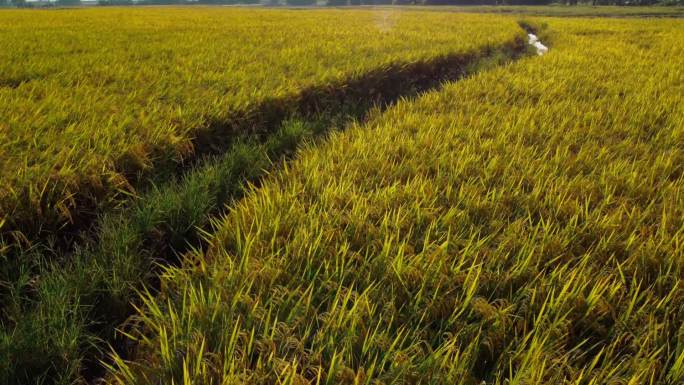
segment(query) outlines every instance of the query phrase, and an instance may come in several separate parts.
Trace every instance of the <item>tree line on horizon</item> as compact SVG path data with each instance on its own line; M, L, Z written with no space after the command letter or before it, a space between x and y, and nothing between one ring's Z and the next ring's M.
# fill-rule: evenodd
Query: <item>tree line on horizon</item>
M367 5L496 5L547 5L554 4L577 5L581 4L594 5L616 5L620 6L635 5L655 5L659 4L676 5L684 5L684 0L592 0L588 2L576 0L324 0L321 4L321 0L97 0L97 5L108 6L137 5L144 5L203 4L207 5L218 4L226 5L247 4L306 6L323 4L328 6ZM0 0L0 6L29 7L62 6L76 6L82 4L81 0L37 0L33 1L21 0Z

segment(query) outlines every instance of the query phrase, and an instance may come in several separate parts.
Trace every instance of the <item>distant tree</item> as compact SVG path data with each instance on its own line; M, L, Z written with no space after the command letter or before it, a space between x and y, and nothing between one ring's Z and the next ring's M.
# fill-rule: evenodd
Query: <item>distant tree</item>
M138 4L159 5L168 5L179 4L183 4L186 2L183 0L142 0L138 2L140 3Z
M497 0L425 0L423 4L430 5L497 5Z
M57 0L56 3L56 5L61 6L71 6L80 5L82 1L78 0Z
M131 0L98 0L98 5L105 6L118 6L129 5L133 5L133 1Z
M286 4L288 5L297 6L308 6L315 5L317 4L316 0L286 0Z
M327 6L344 6L349 4L349 1L347 0L327 0L326 3Z
M136 4L145 5L170 5L185 4L188 2L185 0L137 0Z
M547 5L552 3L552 0L507 0L505 4L512 5ZM578 0L568 0L570 1L574 1L576 2Z
M240 2L239 0L197 0L196 3L199 4L236 4ZM181 0L176 0L179 1Z

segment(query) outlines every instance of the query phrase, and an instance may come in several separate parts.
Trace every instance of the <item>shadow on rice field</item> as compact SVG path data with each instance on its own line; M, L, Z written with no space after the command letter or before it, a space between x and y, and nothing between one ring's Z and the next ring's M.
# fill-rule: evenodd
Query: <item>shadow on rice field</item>
M196 142L199 156L165 173L157 173L146 189L123 206L100 215L86 234L64 240L13 251L11 258L4 261L2 274L11 285L1 288L3 333L0 337L0 357L6 366L0 365L0 375L11 384L34 382L64 384L79 381L94 382L104 374L103 362L111 345L120 357L127 357L134 347L124 333L129 328L120 326L140 304L136 299L139 291L156 292L160 287L159 274L162 266L175 265L188 253L203 249L205 239L214 229L211 218L219 215L248 189L294 153L301 144L322 140L328 133L376 115L397 101L439 88L441 84L508 62L528 53L524 37L516 36L514 40L477 52L445 56L432 60L400 65L391 65L343 82L337 86L307 89L301 93L295 108L278 100L266 103L258 116L233 117L232 122L242 122L243 127L259 127L249 132L221 121L210 123Z
M137 348L133 357L115 359L110 380L114 384L186 383L313 384L571 384L575 385L622 384L680 385L684 379L684 276L684 89L684 23L676 19L548 19L551 53L483 71L412 100L401 101L365 122L333 135L322 144L301 149L296 158L248 193L218 220L205 248L185 254L181 265L162 270L159 293L142 293L143 305L129 325Z

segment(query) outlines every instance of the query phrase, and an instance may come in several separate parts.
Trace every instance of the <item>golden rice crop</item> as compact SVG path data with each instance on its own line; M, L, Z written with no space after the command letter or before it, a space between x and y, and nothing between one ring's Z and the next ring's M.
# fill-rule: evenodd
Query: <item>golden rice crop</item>
M334 136L327 144L302 151L298 159L251 193L222 219L207 251L190 254L182 267L169 268L162 277L162 294L145 296L134 334L140 346L132 363L117 359L110 382L125 384L181 383L186 384L481 384L681 384L684 380L684 37L683 21L546 19L552 52L490 71L398 105L366 124Z
M315 11L249 10L213 8L160 8L150 9L85 9L44 12L10 10L0 12L0 149L0 170L0 224L5 222L5 229L39 233L64 223L77 213L83 201L103 203L117 192L130 191L131 177L158 164L189 157L195 150L194 138L213 127L210 144L254 128L255 116L266 115L273 105L291 109L302 90L335 85L373 70L384 69L392 64L418 62L451 54L474 53L514 40L521 32L514 20L493 16L423 13L396 11Z
M490 6L427 6L421 9L443 12L446 11L463 12L492 13L545 16L596 17L681 17L684 13L684 7L674 6L655 7L651 6L612 6L608 5L594 6L586 4L567 6L559 4L550 5L541 5L537 6L531 5L503 5L494 7Z

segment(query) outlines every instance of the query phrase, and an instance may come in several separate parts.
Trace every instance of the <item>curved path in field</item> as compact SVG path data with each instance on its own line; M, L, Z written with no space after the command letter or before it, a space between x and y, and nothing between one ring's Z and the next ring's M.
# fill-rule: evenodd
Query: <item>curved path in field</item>
M152 188L122 210L105 214L96 222L91 221L84 227L96 229L85 241L75 237L65 238L61 253L65 260L74 259L78 268L68 264L63 268L42 273L42 281L69 281L85 271L100 271L91 278L91 284L72 294L70 313L78 314L83 323L94 321L97 327L90 327L88 338L96 337L114 348L124 358L132 347L115 329L134 313L132 302L137 296L130 284L136 289L157 290L159 265L179 263L181 256L188 251L203 247L204 235L211 230L211 219L222 212L227 204L241 197L246 182L257 183L273 165L269 160L288 159L302 141L312 140L334 127L341 128L379 112L400 100L438 89L446 82L456 81L479 71L488 69L529 54L525 41L518 37L484 52L447 56L422 62L394 65L341 82L339 87L313 87L303 91L296 115L292 116L285 111L278 111L278 102L263 109L275 111L276 118L270 124L268 133L257 133L236 146L234 141L217 140L213 133L228 129L223 123L217 122L197 142L200 154L211 155L210 160L200 157L177 170L176 174ZM80 376L88 382L95 382L104 374L105 346L99 342L100 350L89 348L83 352ZM116 282L126 282L125 289Z

